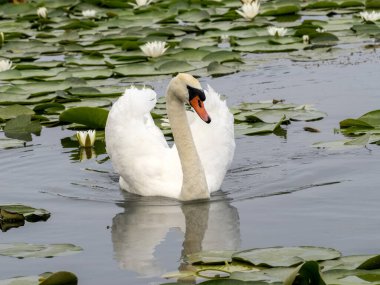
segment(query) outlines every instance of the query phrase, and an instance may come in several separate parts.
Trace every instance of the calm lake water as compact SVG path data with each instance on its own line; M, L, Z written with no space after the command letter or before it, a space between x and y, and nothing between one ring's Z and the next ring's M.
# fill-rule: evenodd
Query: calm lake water
M68 270L78 275L81 285L106 284L158 284L166 282L160 275L181 268L181 255L191 252L212 249L242 249L261 247L310 245L332 247L346 255L380 253L380 210L379 203L380 147L375 145L365 148L335 151L311 148L314 142L342 139L341 135L333 133L340 121L349 117L355 118L380 106L379 92L380 56L373 51L364 51L327 62L295 63L287 60L276 60L260 66L255 70L218 78L201 78L202 84L208 83L225 96L230 106L243 102L284 98L288 103L311 104L328 115L324 120L313 122L293 122L284 128L282 135L252 136L238 137L235 158L221 190L213 196L211 202L183 204L162 198L144 198L124 193L118 189L117 177L106 154L99 154L97 158L79 161L78 148L66 140L75 132L58 128L44 129L40 137L35 137L27 147L0 151L0 175L1 203L21 203L50 210L52 215L49 220L0 233L0 242L71 243L83 247L83 253L49 259L20 259L0 257L0 275L2 279L23 275L37 275L46 271ZM168 80L151 83L159 94L163 94ZM309 133L302 129L306 126L318 128L321 133Z

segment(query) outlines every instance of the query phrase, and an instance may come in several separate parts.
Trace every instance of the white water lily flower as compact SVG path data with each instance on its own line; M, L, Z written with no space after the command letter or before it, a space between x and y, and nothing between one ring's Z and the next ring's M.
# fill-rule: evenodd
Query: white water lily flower
M370 12L364 11L365 12L360 12L360 15L363 20L373 22L378 21L380 18L380 12L376 12L374 11Z
M309 44L310 43L310 39L308 35L303 35L302 40L303 38L303 43L305 44Z
M267 28L268 33L272 36L278 36L280 37L285 36L286 32L287 34L288 29L281 27L280 28L273 26Z
M131 5L135 8L137 8L149 5L152 1L153 0L136 0L136 4L131 3Z
M9 70L12 69L12 61L5 59L7 60L0 60L0 72L3 71Z
M95 142L96 132L95 130L91 130L87 131L77 131L76 135L79 143L80 147L91 147L93 146Z
M225 34L222 34L220 37L221 41L224 42L229 42L230 38L229 35Z
M316 30L318 33L322 33L326 31L325 30L321 28L317 28Z
M95 18L97 11L95 10L83 10L82 13L83 16L87 18Z
M150 57L158 57L165 53L165 52L168 48L169 47L165 47L166 43L167 42L159 41L154 41L152 42L148 42L140 47L144 54Z
M45 7L41 7L37 9L37 15L41 18L47 18L47 8Z
M256 2L256 0L242 0L240 1L244 4L251 4L252 2Z
M260 4L260 2L258 1L254 1L254 2L242 4L241 10L236 10L236 12L247 20L251 20L257 16L259 12Z

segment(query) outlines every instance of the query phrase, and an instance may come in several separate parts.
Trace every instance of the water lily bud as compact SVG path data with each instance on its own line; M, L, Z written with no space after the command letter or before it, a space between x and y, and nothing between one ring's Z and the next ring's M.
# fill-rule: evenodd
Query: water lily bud
M47 18L47 8L45 7L41 7L37 9L37 15L41 18Z
M310 39L308 35L303 35L302 40L303 38L303 43L305 44L309 44L310 43Z
M87 131L77 131L76 135L79 143L80 147L85 147L83 148L91 147L93 146L95 142L96 132L95 130L91 130Z

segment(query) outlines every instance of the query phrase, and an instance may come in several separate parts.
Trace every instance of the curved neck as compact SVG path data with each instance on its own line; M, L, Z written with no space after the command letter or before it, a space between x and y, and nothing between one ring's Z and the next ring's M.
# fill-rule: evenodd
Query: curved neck
M169 122L171 126L174 139L181 163L183 175L183 181L180 198L182 200L208 199L210 197L205 174L194 143L185 110L184 104L174 93L170 84L166 96L166 105Z

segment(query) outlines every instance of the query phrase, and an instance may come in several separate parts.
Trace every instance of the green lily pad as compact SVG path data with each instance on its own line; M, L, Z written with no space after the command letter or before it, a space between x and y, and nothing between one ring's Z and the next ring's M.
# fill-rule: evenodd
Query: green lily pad
M64 271L60 271L55 273L47 272L42 274L38 276L16 277L9 279L4 280L0 280L0 284L3 285L59 285L78 285L78 279L76 275L70 272Z
M92 107L77 107L66 110L59 115L59 120L64 123L75 123L87 126L87 127L97 129L104 129L105 127L109 111L100 108Z
M284 282L284 285L306 284L321 285L326 285L326 284L323 279L322 279L320 270L319 265L316 261L307 261L296 268L293 273L288 276Z
M23 258L52 258L52 257L69 255L81 252L83 248L70 244L49 244L45 245L41 244L16 243L8 244L4 243L0 243L0 255L3 256L14 257L22 259Z
M178 20L186 22L199 22L204 20L209 19L210 15L204 10L194 9L189 11L188 11L179 15L177 18Z
M280 120L279 122L275 123L265 123L259 122L251 124L245 124L247 123L240 124L236 124L235 127L235 131L236 135L258 135L272 133L279 129L281 124L284 121Z
M207 67L207 72L211 75L216 77L217 76L221 76L234 73L237 72L237 69L221 64L217 62L211 62Z
M340 122L340 130L343 134L348 135L353 135L372 134L370 135L376 134L380 134L380 110L374 110L363 115L357 119L347 119Z
M182 72L187 72L196 69L193 65L190 64L185 61L174 60L170 60L162 63L157 66L157 70L162 74L170 74Z
M340 252L330 248L314 247L302 246L304 247L281 247L258 249L253 249L236 253L231 257L235 260L239 260L247 262L257 266L272 267L276 267L280 266L287 267L294 266L306 261L310 261L313 260L318 261L334 259L338 258L341 256Z
M22 75L20 71L18 70L12 69L14 70L8 70L0 72L0 80L12 80L22 78Z
M330 270L323 273L323 277L327 284L342 285L350 285L379 284L380 276L380 270L351 270L337 269L335 270Z
M365 134L360 137L353 139L340 140L327 142L318 142L313 144L312 146L316 148L322 148L334 150L345 149L355 148L359 148L363 147L369 143L370 135L371 134Z
M299 12L301 9L301 7L297 1L278 1L274 3L264 3L262 6L262 11L259 13L263 16L277 16L282 15L293 14Z
M202 60L202 61L211 62L215 62L222 63L228 61L241 61L240 55L238 53L227 51L216 51L205 56Z
M77 285L78 283L78 279L76 275L70 272L64 271L60 271L49 275L40 282L39 285Z
M34 111L27 107L19 105L15 104L17 105L12 105L7 107L1 108L0 109L0 120L8 120L16 117L22 115L34 115Z
M352 270L357 269L362 266L364 267L360 269L370 269L368 268L376 269L380 269L379 256L377 255L355 255L353 256L343 256L339 259L331 260L324 261L320 263L321 268L323 268L323 271L326 271L338 269ZM370 263L370 267L366 267L369 265Z
M50 216L50 212L47 211L43 209L39 209L19 204L14 204L16 205L0 205L0 219L4 221L7 221L12 220L16 217L12 217L12 213L13 214L21 215L19 216L18 215L18 219L21 219L21 216L27 221L30 222L44 221L48 220Z
M8 121L5 126L4 129L5 136L9 138L17 139L27 141L31 141L32 139L31 133L32 134L39 135L42 129L41 125L39 121L32 121L32 119L30 115L21 115L17 117Z
M23 147L25 146L25 142L21 140L5 138L1 139L0 140L0 149L4 149L13 148Z
M223 264L226 262L231 262L232 260L232 255L237 251L228 250L226 251L205 251L192 254L188 255L185 257L185 261L191 264Z

